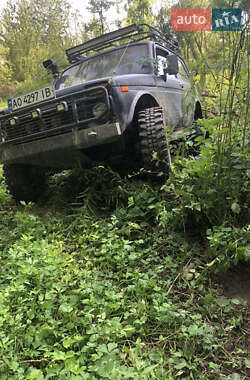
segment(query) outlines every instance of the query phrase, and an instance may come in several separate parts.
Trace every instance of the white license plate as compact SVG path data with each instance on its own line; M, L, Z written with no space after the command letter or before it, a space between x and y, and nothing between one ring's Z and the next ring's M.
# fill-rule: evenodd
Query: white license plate
M8 108L11 112L12 111L25 107L56 97L55 96L54 90L53 86L48 86L43 88L35 90L31 92L24 95L21 95L8 100Z

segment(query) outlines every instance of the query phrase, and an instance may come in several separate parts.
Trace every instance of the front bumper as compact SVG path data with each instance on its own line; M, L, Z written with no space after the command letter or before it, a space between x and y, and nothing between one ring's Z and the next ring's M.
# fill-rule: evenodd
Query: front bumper
M30 164L42 166L48 166L62 168L68 168L75 166L76 162L84 162L88 161L87 157L84 154L83 150L89 148L112 143L118 140L121 135L121 131L119 123L107 123L103 125L98 125L84 129L79 130L74 128L70 132L37 140L16 145L12 145L7 143L0 145L0 162L4 164L10 164L17 163Z

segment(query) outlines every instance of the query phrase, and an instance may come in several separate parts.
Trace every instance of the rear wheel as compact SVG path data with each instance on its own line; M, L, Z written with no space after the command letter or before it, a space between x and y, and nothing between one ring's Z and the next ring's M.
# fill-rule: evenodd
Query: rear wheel
M17 201L36 202L39 198L44 193L45 187L45 174L44 170L32 165L12 164L14 165L5 165L3 168L6 184L13 198Z
M138 113L139 143L139 151L142 164L145 169L161 170L168 171L169 167L169 155L167 139L166 134L163 117L163 111L161 107L154 107L152 108L148 108L143 110Z

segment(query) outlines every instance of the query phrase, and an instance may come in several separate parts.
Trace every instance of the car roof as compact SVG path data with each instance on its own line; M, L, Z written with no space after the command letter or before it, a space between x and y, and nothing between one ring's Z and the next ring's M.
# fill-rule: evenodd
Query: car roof
M133 24L131 25L117 30L100 36L85 42L81 44L66 50L66 54L68 59L70 63L76 62L83 59L85 54L92 52L96 53L101 52L125 45L132 44L136 42L148 40L155 41L159 43L173 52L178 52L178 42L169 35L165 35L161 32L153 27L147 24Z

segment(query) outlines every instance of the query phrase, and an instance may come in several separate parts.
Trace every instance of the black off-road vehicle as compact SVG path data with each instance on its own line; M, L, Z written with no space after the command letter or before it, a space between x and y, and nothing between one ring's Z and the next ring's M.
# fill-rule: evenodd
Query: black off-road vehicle
M173 130L173 140L179 131L188 131L194 120L201 117L201 106L191 83L189 74L184 62L178 54L178 45L176 41L164 35L154 28L146 24L129 26L93 39L66 51L70 65L60 76L56 63L50 60L44 62L44 67L51 70L54 78L52 85L9 100L8 107L0 112L0 163L4 164L4 172L9 190L16 200L36 201L44 190L46 172L50 169L67 169L79 165L86 167L96 163L105 163L120 170L131 165L136 168L152 168L155 162L160 162L167 167L169 161L168 146L165 127L170 125Z

